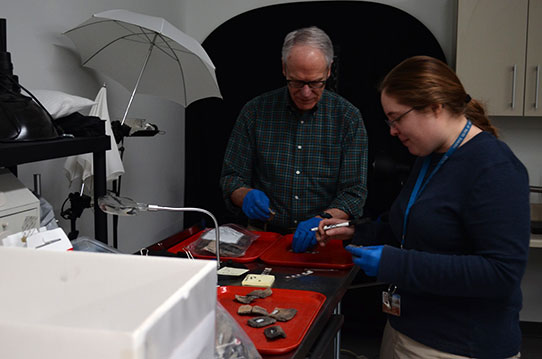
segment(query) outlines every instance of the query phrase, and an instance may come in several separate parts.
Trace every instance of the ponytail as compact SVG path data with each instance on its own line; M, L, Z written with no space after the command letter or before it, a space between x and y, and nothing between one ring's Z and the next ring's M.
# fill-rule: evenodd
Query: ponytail
M496 137L498 137L498 132L495 126L492 125L487 116L484 106L478 101L472 98L466 105L464 112L465 116L476 126L483 130L492 134Z

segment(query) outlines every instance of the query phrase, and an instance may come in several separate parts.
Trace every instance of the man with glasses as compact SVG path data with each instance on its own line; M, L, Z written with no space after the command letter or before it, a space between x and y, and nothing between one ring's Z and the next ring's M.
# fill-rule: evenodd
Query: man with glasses
M249 227L283 234L294 233L292 248L295 252L304 252L316 243L315 231L311 231L324 218L332 217L345 219L361 217L366 197L367 149L367 137L360 111L340 95L324 89L330 75L333 56L333 46L327 34L319 28L310 27L293 31L285 37L282 50L282 67L286 82L286 86L261 95L250 101L243 107L231 134L225 155L220 182L224 198L229 209L237 213L241 211L249 218Z

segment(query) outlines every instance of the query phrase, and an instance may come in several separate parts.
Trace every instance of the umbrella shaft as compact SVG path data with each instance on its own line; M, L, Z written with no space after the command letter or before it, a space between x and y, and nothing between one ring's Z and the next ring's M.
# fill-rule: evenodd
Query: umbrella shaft
M126 109L122 120L121 125L123 125L127 117L127 115L134 97L143 74L148 62L154 46L155 46L155 42L156 38L159 34L155 33L146 56L144 63L140 72L134 88L133 90Z

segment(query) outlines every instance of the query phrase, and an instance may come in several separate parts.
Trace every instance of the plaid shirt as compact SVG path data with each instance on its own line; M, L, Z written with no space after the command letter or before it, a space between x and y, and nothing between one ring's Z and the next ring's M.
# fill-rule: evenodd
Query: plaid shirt
M325 209L336 208L348 213L352 217L361 217L366 197L367 151L367 137L360 111L346 100L335 93L325 90L316 108L303 114L296 110L290 98L287 88L283 87L257 97L246 104L242 110L233 129L225 154L220 183L227 207L235 213L239 213L240 209L232 204L230 197L233 191L241 187L255 188L264 192L270 198L270 207L276 214L270 223L284 227L295 227L299 222L317 215Z

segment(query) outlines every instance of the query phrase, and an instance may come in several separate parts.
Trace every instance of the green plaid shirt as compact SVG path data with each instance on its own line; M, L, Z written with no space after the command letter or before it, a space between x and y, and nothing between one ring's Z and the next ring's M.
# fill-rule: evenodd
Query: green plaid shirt
M335 93L325 90L316 108L303 114L296 110L290 98L287 88L283 87L257 97L246 104L242 110L231 133L224 160L220 182L224 198L229 209L238 214L241 209L233 205L230 198L232 192L241 187L255 188L264 192L270 199L270 208L276 212L271 224L284 227L296 227L299 222L314 216L328 208L339 208L353 217L361 217L366 197L367 151L367 137L360 111L346 100Z

